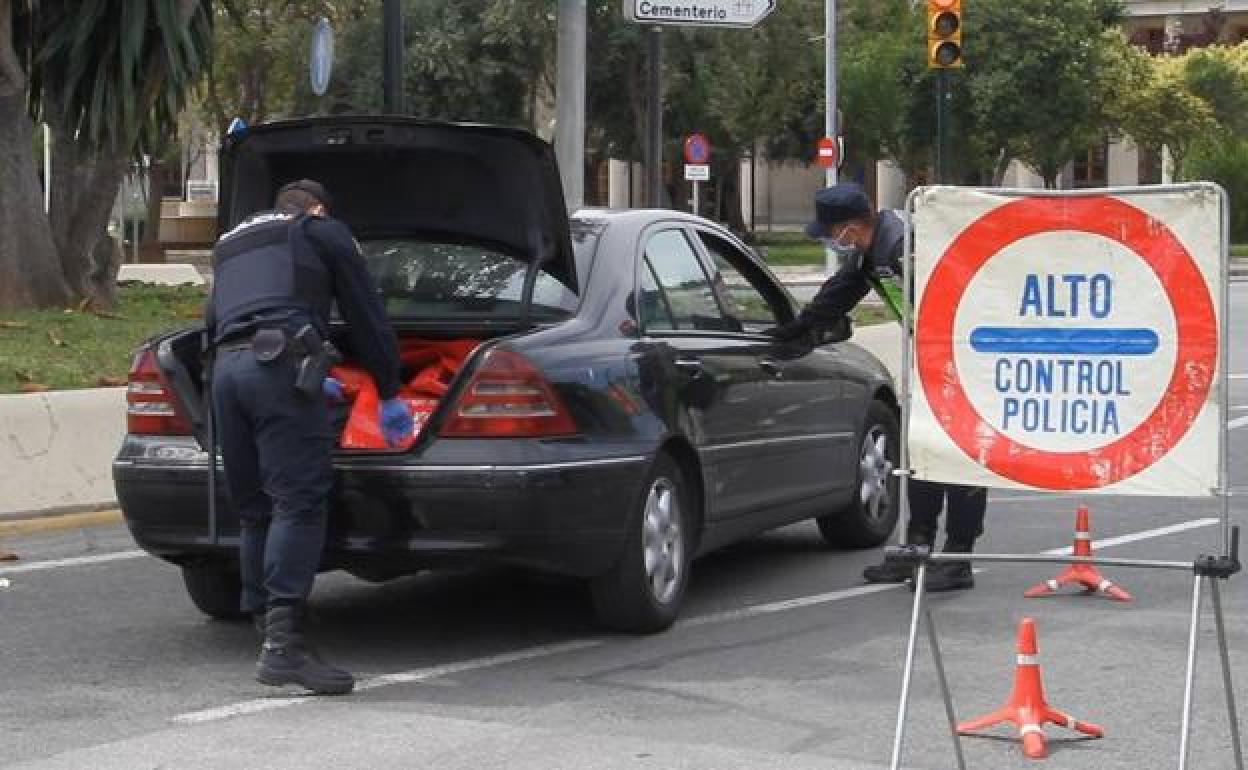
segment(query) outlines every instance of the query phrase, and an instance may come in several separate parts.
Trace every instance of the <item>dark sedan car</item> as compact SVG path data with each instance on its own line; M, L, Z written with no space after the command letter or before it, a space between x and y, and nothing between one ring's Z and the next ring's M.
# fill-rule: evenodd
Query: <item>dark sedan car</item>
M794 301L744 244L713 222L668 210L584 211L568 218L551 147L525 131L356 116L262 125L228 137L223 147L220 225L225 229L268 204L281 183L305 176L321 179L335 196L335 214L353 227L400 338L405 370L422 423L411 447L402 451L369 448L365 400L345 407L323 567L378 581L436 566L498 561L589 579L599 620L615 629L653 632L673 623L696 555L780 525L814 517L825 539L838 546L867 547L882 543L895 527L898 412L891 379L876 358L850 342L778 342L761 332L794 317ZM129 527L140 547L181 567L193 603L212 617L238 616L237 523L219 480L216 510L210 510L201 331L190 328L154 338L136 353L129 392L128 433L113 466L116 490ZM350 374L351 353L340 322L334 329Z

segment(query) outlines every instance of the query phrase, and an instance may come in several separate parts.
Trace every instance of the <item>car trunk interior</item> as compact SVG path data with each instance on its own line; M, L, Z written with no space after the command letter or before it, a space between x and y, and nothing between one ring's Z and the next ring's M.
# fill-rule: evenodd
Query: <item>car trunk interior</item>
M450 389L465 360L480 344L481 340L468 338L433 340L407 336L400 339L400 396L410 405L414 419L414 433L392 451L402 451L411 447L422 433L424 427ZM348 359L331 370L331 375L342 383L346 401L332 408L339 448L357 450L389 450L379 424L380 399L372 378L363 368Z
M387 446L379 426L379 396L372 377L352 358L345 329L338 327L330 334L343 354L343 360L332 368L331 374L341 382L346 400L331 407L331 417L340 450L387 452L406 451L418 440L430 418L453 387L465 361L490 336L485 334L439 339L399 332L400 372L400 396L412 407L415 425L413 435L396 447ZM203 381L202 333L184 332L168 338L157 345L157 359L163 375L172 387L178 408L187 418L202 446L208 444Z

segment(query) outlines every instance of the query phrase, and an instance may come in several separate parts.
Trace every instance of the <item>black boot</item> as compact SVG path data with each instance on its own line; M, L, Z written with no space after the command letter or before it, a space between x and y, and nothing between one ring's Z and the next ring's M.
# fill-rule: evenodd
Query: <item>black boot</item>
M303 630L304 616L301 607L292 605L278 605L267 611L265 640L257 666L256 679L263 684L275 686L297 684L318 694L347 694L354 688L354 677L347 671L335 668L321 661L307 641Z
M911 565L892 562L885 560L879 564L866 567L863 572L863 579L869 583L900 583L913 578L915 569ZM908 537L908 544L915 545L930 546L932 542L932 536L926 533L911 533Z
M925 590L929 592L943 592L970 589L974 587L974 580L971 562L967 561L941 561L929 563L925 581ZM973 544L945 541L944 553L971 553Z

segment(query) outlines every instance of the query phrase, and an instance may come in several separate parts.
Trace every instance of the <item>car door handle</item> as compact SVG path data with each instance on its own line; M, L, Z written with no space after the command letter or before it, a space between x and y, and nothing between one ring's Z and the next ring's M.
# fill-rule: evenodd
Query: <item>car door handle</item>
M675 369L691 376L697 376L703 373L703 365L702 361L696 358L688 357L679 357L674 360Z
M783 377L783 367L776 361L769 358L765 358L760 360L758 365L763 371L776 378Z

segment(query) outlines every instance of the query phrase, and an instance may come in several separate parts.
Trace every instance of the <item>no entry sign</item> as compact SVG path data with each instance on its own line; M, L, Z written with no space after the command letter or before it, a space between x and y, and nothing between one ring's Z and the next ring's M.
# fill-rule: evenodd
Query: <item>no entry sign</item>
M917 477L979 485L1137 494L1202 496L1215 493L1221 413L1218 407L1219 323L1222 311L1221 198L1212 187L1180 191L1014 197L954 188L933 188L916 195L914 212L916 308L911 409L911 462Z

